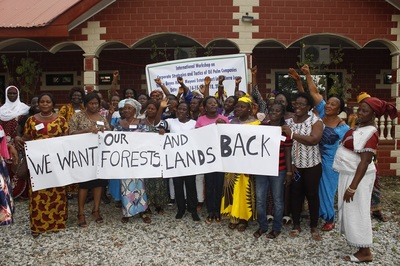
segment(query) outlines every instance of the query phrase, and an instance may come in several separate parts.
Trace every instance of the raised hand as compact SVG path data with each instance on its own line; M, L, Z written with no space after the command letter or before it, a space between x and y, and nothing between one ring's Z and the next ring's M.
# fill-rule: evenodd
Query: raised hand
M207 75L204 79L204 82L206 86L210 84L211 82L211 78L208 76Z
M290 77L297 81L301 80L300 79L300 77L296 70L293 68L289 68L288 73Z
M160 78L157 78L153 80L157 83L155 84L158 84L160 87L162 84L162 82Z
M240 83L242 79L243 78L239 76L235 78L235 83L236 85L240 84Z
M302 72L306 75L310 74L310 70L308 65L306 64L304 65L303 65L302 69L301 67Z
M255 66L251 68L251 72L253 75L257 74L257 65L255 65Z
M169 103L169 99L165 97L164 99L163 97L163 101L162 99L160 103L160 108L164 109L168 107L169 106L168 101Z
M178 80L179 84L182 84L180 85L184 84L184 81L182 77L177 77L177 82Z

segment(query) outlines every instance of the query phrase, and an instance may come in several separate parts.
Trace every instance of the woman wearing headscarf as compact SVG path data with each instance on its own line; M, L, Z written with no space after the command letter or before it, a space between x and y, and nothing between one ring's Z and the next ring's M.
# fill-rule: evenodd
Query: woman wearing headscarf
M14 144L14 140L17 135L17 128L20 122L24 116L28 114L30 107L20 101L20 97L18 88L14 86L8 86L5 91L6 97L6 101L4 105L0 107L0 124L3 128L6 135L5 137L8 143L12 145ZM8 171L10 175L12 184L15 184L12 193L15 199L22 195L26 191L27 187L27 180L23 179L18 179L12 170L11 164L7 164Z
M120 179L120 187L122 207L122 216L121 222L126 224L129 220L129 218L139 214L145 223L151 223L151 219L147 216L144 213L148 207L148 203L147 194L145 188L144 179L140 178L131 178L127 179ZM124 118L119 121L114 127L114 131L120 131L133 132L137 130L140 119L136 118L136 112L140 110L141 108L140 104L135 100L129 98L124 101L124 105L122 113Z
M226 173L224 179L223 193L221 203L221 214L230 218L229 228L233 230L237 228L238 232L243 232L247 227L249 219L254 219L256 206L255 207L254 186L254 181L249 175L240 173ZM240 98L235 106L235 111L236 117L231 120L230 124L255 125L259 125L261 122L252 115L252 99L247 95Z
M379 134L375 122L375 118L379 118L383 115L387 115L394 119L398 116L395 106L391 104L374 97L370 97L363 100L360 104L357 112L358 120L358 126L349 130L345 135L336 153L334 161L333 168L339 172L338 201L338 220L340 231L345 237L349 245L356 247L358 251L351 255L344 257L344 260L354 262L370 262L373 258L370 248L373 244L370 208L371 195L376 174L376 169L373 161L373 157L376 151L379 140Z
M377 169L376 174L374 185L372 192L371 201L371 208L372 216L382 222L387 222L388 218L383 214L382 209L381 201L382 195L379 172L377 162L378 161L376 155L374 155L374 162ZM352 128L357 125L358 121L357 122L358 119L357 114L352 114L349 118L348 125ZM364 99L369 98L372 96L365 92L361 92L357 97L357 102L359 103L363 101Z

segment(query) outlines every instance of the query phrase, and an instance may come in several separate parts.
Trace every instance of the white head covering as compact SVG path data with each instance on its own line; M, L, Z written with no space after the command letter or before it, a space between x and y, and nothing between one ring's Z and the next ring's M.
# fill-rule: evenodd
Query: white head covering
M126 99L121 100L118 104L118 107L119 109L124 108L125 103Z
M0 120L5 121L9 121L18 117L18 116L28 114L29 110L30 107L20 101L20 97L18 88L14 86L10 86L6 88L5 92L6 98L5 96L6 101L4 105L0 107ZM13 102L11 102L8 98L7 94L9 89L10 89L12 88L16 89L17 93L17 99Z
M137 100L130 98L124 100L127 100L125 101L125 105L128 105L126 104L133 106L136 110L136 116L141 109L141 105Z

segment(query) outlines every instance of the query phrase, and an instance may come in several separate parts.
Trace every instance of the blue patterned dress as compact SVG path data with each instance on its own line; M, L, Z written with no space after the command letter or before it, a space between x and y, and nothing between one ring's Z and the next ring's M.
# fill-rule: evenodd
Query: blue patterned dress
M334 200L338 185L338 180L339 174L332 169L333 161L339 144L346 132L350 129L348 125L344 123L333 128L332 127L324 126L322 138L319 145L322 162L322 175L319 186L320 209L319 210L320 217L326 221L326 222L333 223L335 219ZM315 108L320 115L321 120L325 116L325 112L324 108L326 103L323 99Z
M122 205L122 211L123 217L131 217L137 214L145 211L148 207L148 199L147 194L145 188L144 179L140 178L133 179L120 179L120 197ZM134 128L123 128L118 122L115 126L114 131L122 131L133 132L138 130L137 128L133 129Z

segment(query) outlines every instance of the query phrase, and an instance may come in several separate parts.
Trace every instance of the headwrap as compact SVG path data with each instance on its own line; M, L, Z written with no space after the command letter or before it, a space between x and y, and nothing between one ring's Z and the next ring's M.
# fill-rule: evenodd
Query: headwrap
M239 103L239 101L244 102L250 105L252 104L252 100L249 95L250 94L246 94L245 96L239 98L238 101Z
M392 104L374 97L368 97L364 99L364 102L368 104L376 114L376 117L379 117L383 115L388 114L389 116L392 120L396 118L397 118L397 111L396 107Z
M359 103L363 100L370 97L372 96L365 92L360 92L358 96L357 97L357 102Z
M155 90L150 93L150 97L153 97L151 96L155 94L159 94L163 95L163 92L159 90Z
M22 115L24 115L28 114L30 107L20 101L19 92L18 88L14 86L10 86L6 88L5 92L6 98L5 96L6 101L4 105L0 108L0 120L5 121L9 121L18 117ZM12 88L16 89L17 93L17 99L13 102L11 102L8 98L7 94L9 89L10 89Z
M137 113L141 110L141 105L137 100L130 98L128 98L127 100L126 98L125 105L129 105L133 106L136 110L136 114Z
M124 100L119 101L118 106L119 109L125 108L124 107L126 99L122 99Z

